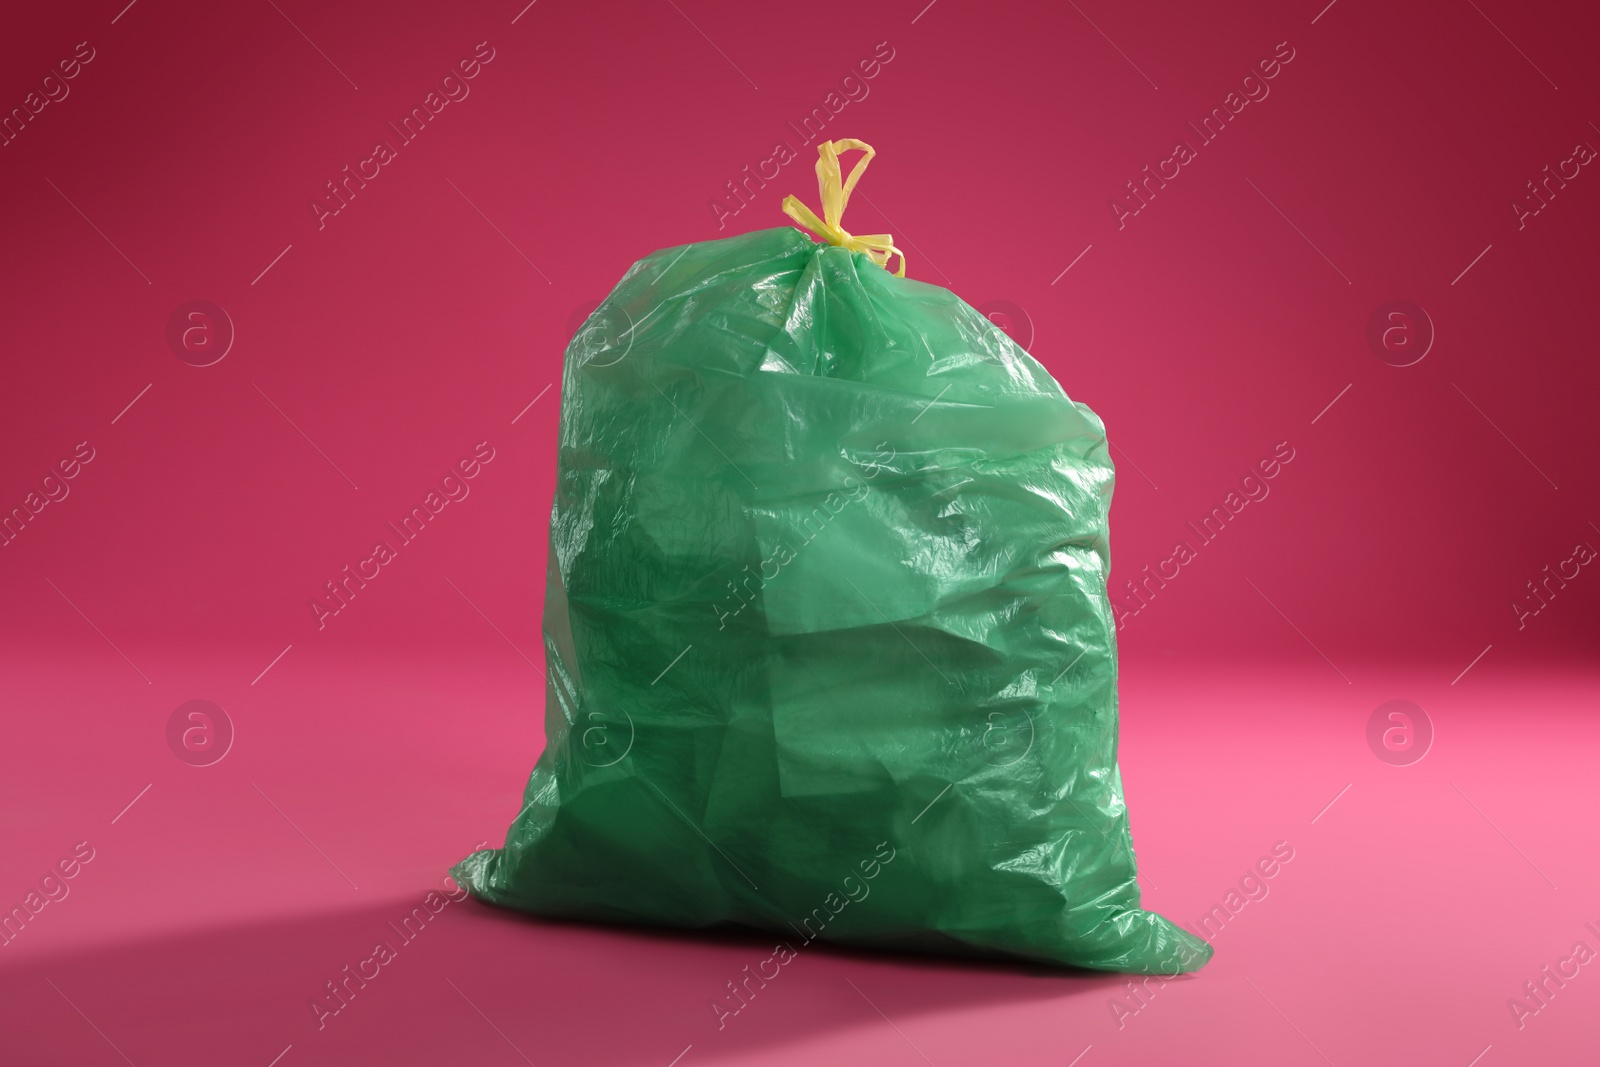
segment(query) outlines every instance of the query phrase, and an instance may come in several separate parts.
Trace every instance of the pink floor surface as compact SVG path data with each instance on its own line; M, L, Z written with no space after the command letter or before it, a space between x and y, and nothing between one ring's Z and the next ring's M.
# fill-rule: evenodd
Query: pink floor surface
M523 1064L967 1064L1540 1065L1594 1063L1600 1056L1600 965L1574 947L1600 948L1600 867L1595 837L1598 674L1479 664L1451 685L1459 666L1390 668L1344 664L1348 684L1325 664L1140 668L1123 676L1123 766L1148 906L1192 926L1226 897L1256 860L1284 841L1294 856L1214 934L1217 956L1202 973L1130 994L1126 977L809 948L720 1027L709 1002L771 950L769 937L627 930L543 922L466 901L448 904L409 942L395 931L456 859L484 839L498 843L538 744L539 677L519 658L329 664L308 653L245 685L256 664L213 653L184 673L228 710L240 740L218 764L191 768L173 757L152 727L193 694L155 684L135 702L108 649L105 661L35 659L12 675L10 699L34 712L10 723L3 795L7 843L0 892L10 909L76 848L93 856L0 952L0 1061L7 1065ZM1375 707L1397 697L1426 708L1437 736L1423 760L1391 767L1368 751L1365 723ZM310 1003L383 941L394 956L322 1024Z

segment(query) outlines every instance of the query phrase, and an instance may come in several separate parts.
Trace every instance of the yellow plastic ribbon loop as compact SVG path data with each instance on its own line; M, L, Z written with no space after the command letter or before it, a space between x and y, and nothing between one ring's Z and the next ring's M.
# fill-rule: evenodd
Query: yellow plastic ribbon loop
M894 272L896 277L905 277L905 258L889 234L853 235L841 227L841 219L855 186L876 153L871 146L854 138L821 142L816 170L824 216L822 220L794 195L787 196L782 203L783 211L804 228L831 244L867 255L875 264L886 269L892 257L899 257L899 269ZM865 153L856 163L847 177L841 178L840 152L858 150Z

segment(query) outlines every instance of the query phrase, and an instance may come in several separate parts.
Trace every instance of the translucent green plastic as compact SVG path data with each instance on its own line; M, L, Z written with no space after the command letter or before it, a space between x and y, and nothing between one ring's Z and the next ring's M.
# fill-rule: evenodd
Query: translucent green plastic
M894 277L862 256L780 228L658 252L633 266L567 349L544 624L547 741L501 849L473 853L451 873L482 900L547 916L692 928L735 924L775 931L792 947L813 939L886 949L1006 957L1088 968L1169 974L1198 969L1212 954L1206 943L1142 907L1118 767L1115 630L1106 590L1112 469L1102 422L982 315L941 287Z

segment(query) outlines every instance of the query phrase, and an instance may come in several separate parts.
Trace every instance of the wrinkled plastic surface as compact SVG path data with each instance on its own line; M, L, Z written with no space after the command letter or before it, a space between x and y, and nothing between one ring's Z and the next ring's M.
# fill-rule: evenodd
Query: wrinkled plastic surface
M1173 974L1202 966L1211 946L1143 909L1118 768L1115 633L1106 590L1112 466L1101 421L979 313L940 287L895 278L863 257L781 228L658 252L633 266L567 350L544 634L548 670L546 741L503 849L475 852L451 873L480 899L549 916L687 928L732 923L776 931L793 948L811 939L916 951L1001 956L1100 969Z

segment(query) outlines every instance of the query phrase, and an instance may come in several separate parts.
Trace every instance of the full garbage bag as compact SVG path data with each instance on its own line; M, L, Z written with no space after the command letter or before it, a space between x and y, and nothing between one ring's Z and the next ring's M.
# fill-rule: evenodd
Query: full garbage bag
M784 227L659 251L634 264L566 350L543 634L547 669L546 740L502 848L474 852L451 871L479 899L545 916L693 928L733 924L776 931L792 949L814 939L887 949L1005 957L1087 968L1170 974L1199 968L1211 946L1142 906L1118 764L1116 634L1106 589L1113 470L1102 421L980 313L943 288L891 275L889 238L854 238L837 225L865 158L841 184L836 152L866 145L825 142L818 167L827 219L790 211L829 243Z

